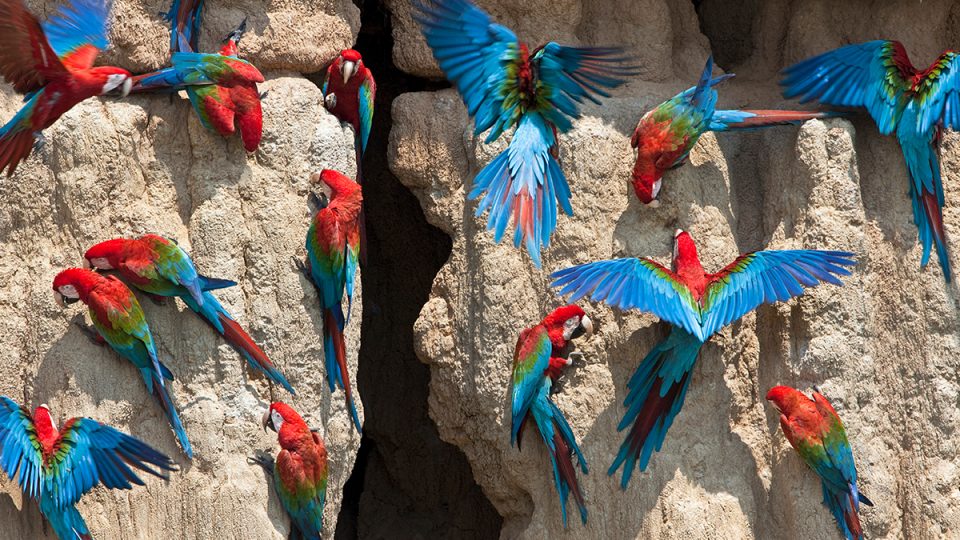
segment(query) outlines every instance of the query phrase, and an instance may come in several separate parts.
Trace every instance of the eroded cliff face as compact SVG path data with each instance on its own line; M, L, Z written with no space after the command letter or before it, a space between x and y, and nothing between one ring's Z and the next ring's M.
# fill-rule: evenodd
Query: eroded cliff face
M209 46L247 13L252 24L240 47L265 72L264 135L259 151L246 155L237 137L227 140L203 128L185 98L158 96L87 100L46 131L47 147L21 165L14 177L0 179L0 329L0 392L32 407L47 402L58 424L72 416L89 416L134 434L175 458L181 468L167 483L148 476L147 487L126 491L93 490L79 506L96 538L286 538L289 524L263 470L245 461L256 450L276 451L276 434L261 431L259 419L271 400L284 400L299 410L313 427L324 428L331 470L325 513L325 536L333 537L343 486L352 470L361 437L352 429L341 391L330 396L323 368L320 312L314 286L298 273L292 259L304 257L304 239L309 223L309 173L329 167L354 175L353 133L325 111L318 86L294 72L279 72L277 68L313 72L355 39L360 13L350 2L244 2L227 6L207 5L202 43ZM244 360L198 317L176 299L161 307L141 298L161 358L176 375L171 389L196 455L186 461L162 412L147 391L134 367L106 348L93 344L72 324L90 322L81 303L62 311L53 301L51 280L63 268L81 265L84 249L98 241L149 232L170 236L188 250L202 273L236 281L238 285L215 294L288 377L299 395L292 396L249 371ZM167 9L167 2L118 2L113 35L117 48L107 57L135 70L163 63L169 35L156 13ZM52 538L33 502L22 499L16 484L0 481L0 538ZM355 380L362 303L357 299L347 334L351 379ZM0 117L10 119L22 101L4 84ZM39 12L52 12L51 4L33 6ZM288 32L294 24L304 32Z
M647 471L636 474L625 492L606 472L623 437L617 430L628 378L648 350L666 334L655 317L584 303L599 332L580 345L586 361L569 370L554 398L571 423L591 468L582 479L591 516L585 528L572 518L570 534L592 538L832 538L839 534L822 502L819 483L782 437L775 412L763 399L770 386L785 384L805 389L817 384L840 412L852 442L862 489L878 505L861 513L869 537L941 538L956 535L960 525L957 451L959 339L957 284L946 284L935 260L923 271L907 190L907 173L896 141L879 136L871 120L861 115L754 133L704 135L684 167L667 174L659 210L638 204L627 182L633 160L628 138L641 113L691 84L711 49L740 77L719 87L721 108L798 107L779 98L775 71L805 56L854 41L886 37L902 39L921 65L954 42L956 9L946 2L876 6L870 2L848 2L837 15L830 2L701 2L708 39L701 34L694 6L685 2L582 2L571 0L513 7L514 1L477 2L533 44L546 37L592 44L624 43L639 60L643 73L601 106L589 106L560 144L562 164L573 193L574 217L562 216L540 272L508 239L496 246L465 195L475 174L506 145L506 137L491 145L482 145L455 90L409 93L395 100L389 157L392 170L418 197L429 221L453 237L453 249L414 328L419 357L432 368L430 411L443 439L462 448L481 487L504 519L502 537L546 538L562 535L560 509L545 448L535 441L519 451L509 445L509 387L514 346L518 332L563 302L549 288L549 272L574 264L613 257L648 256L668 264L676 227L692 233L706 268L715 272L739 253L757 249L821 248L853 251L860 262L844 287L821 286L788 303L762 307L714 337L703 349L685 405ZM392 1L397 17L395 58L399 66L422 76L438 73L403 4ZM943 180L946 187L945 228L956 236L960 230L960 137L949 133L942 145Z

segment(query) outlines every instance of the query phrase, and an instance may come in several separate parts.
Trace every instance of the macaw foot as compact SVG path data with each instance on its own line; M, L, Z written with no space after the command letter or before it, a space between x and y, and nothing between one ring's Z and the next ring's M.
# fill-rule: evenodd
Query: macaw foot
M305 277L312 282L312 278L310 269L309 265L302 260L298 258L294 257L292 259L295 266L300 273Z
M571 364L575 363L580 364L585 364L585 356L583 352L578 350L576 350L569 353L567 357Z
M79 322L74 322L74 325L80 329L86 336L90 341L99 346L106 346L106 341L101 335L84 324Z
M151 293L145 293L146 297L151 300L152 303L159 306L166 306L169 298Z
M274 458L268 453L264 451L257 451L254 456L247 457L247 462L250 464L255 464L261 466L267 474L268 476L272 477L274 473Z
M37 153L42 153L46 145L46 138L44 134L40 131L36 131L34 134L34 140L33 151Z
M261 93L260 92L259 99L262 101L267 98L268 94L269 96L269 91L265 91Z

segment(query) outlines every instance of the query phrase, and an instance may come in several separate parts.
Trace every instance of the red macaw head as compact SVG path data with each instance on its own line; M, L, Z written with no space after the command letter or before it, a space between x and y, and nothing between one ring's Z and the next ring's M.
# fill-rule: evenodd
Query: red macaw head
M296 446L298 442L302 442L304 435L310 434L310 440L322 443L322 432L319 437L313 434L323 430L312 430L298 413L290 406L282 402L273 402L262 417L262 424L265 432L268 428L277 433L281 447L287 448Z
M785 416L791 416L802 407L813 404L812 400L800 391L790 387L784 386L775 386L769 390L766 396L767 400L772 402L778 411Z
M700 267L700 263L696 246L690 234L678 228L675 232L674 248L672 264L672 268L674 272L678 272L683 268L688 268L692 266Z
M637 197L641 202L650 207L655 208L659 207L660 203L658 198L662 185L662 172L654 168L650 171L638 172L637 167L635 167L632 177L632 185Z
M87 296L99 282L106 278L89 269L81 268L71 268L62 271L54 278L53 287L56 302L62 307L80 300L85 300Z
M126 97L129 93L133 85L132 74L128 71L120 68L109 66L95 67L90 70L91 75L102 80L102 88L99 95L103 95L115 90L119 90L122 97Z
M363 67L360 53L352 49L346 49L341 52L339 56L334 62L334 67L341 72L343 84L346 85L350 78L356 75Z
M547 329L554 346L562 348L567 342L582 336L590 337L594 330L592 321L578 305L570 304L556 309L543 319L542 323Z
M358 185L351 179L345 175L337 171L329 169L325 169L318 173L314 173L310 179L312 183L318 184L323 197L331 202L339 196L350 192L357 189Z
M95 245L88 249L84 255L84 267L99 270L111 270L120 266L122 261L122 254L124 249L131 240L119 238L102 242Z
M238 56L238 44L246 30L247 17L245 17L238 26L227 35L223 41L220 54L226 56Z

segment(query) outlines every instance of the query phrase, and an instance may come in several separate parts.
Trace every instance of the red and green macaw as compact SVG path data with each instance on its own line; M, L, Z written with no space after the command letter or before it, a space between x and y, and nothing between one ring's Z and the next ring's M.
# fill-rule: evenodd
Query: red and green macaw
M568 215L572 215L569 186L558 161L557 135L572 129L572 120L579 117L579 104L586 100L599 103L595 96L607 96L605 89L619 86L634 70L622 66L622 50L615 48L569 47L550 42L531 51L511 30L493 22L490 16L467 0L434 0L428 3L414 2L422 31L440 67L456 86L475 124L475 135L490 130L485 142L496 140L506 130L516 127L509 147L477 174L469 198L482 198L476 212L478 217L489 208L488 230L493 230L496 243L501 240L512 216L514 223L514 245L524 244L535 265L539 268L541 247L547 247L556 224L558 204Z
M712 87L734 75L728 74L712 78L713 60L711 55L707 61L698 84L680 93L649 111L640 119L631 138L631 146L637 150L637 156L632 175L632 184L636 195L641 202L652 207L660 206L659 195L662 185L662 177L666 171L683 165L702 134L708 131L750 130L778 125L795 124L811 119L829 117L832 113L777 110L715 110L718 94Z
M346 403L358 433L361 426L351 391L343 331L349 319L356 273L359 264L360 240L359 216L362 204L362 193L361 186L343 174L332 170L325 170L312 176L311 181L319 183L325 200L314 217L306 236L307 264L303 271L316 287L323 314L324 353L328 382L332 393L338 384L344 390ZM346 318L342 306L343 293L346 293L348 305Z
M845 537L850 540L863 540L863 533L858 514L860 503L873 506L872 502L860 492L857 486L857 473L853 455L843 424L833 407L819 391L813 391L813 400L796 389L784 386L776 386L768 392L766 399L772 402L780 413L780 424L784 434L801 458L821 478L823 502L831 511Z
M332 62L328 68L322 89L326 108L341 121L352 125L355 135L358 170L360 166L360 158L366 149L372 125L376 87L372 72L364 65L360 53L352 49L346 49Z
M79 300L88 306L91 318L99 336L115 351L137 367L149 392L154 395L164 411L186 455L192 459L192 449L165 382L173 380L172 372L158 359L155 343L141 307L132 291L114 276L103 276L89 269L81 268L72 268L61 271L54 279L53 286L56 301L61 307Z
M204 0L173 0L170 11L164 14L164 19L171 23L171 37L170 52L192 52L198 49L199 34L202 18L202 12Z
M245 31L246 19L228 35L219 53L178 52L171 55L172 66L152 73L135 76L132 92L171 91L185 90L193 107L204 127L214 131L225 137L233 136L238 127L245 150L249 152L255 152L262 138L262 95L258 92L257 83L264 82L264 77L254 65L238 58L238 43Z
M7 169L8 176L12 176L19 163L28 157L36 143L43 144L42 132L73 107L86 99L118 89L125 97L131 89L131 73L116 67L92 67L99 51L108 47L107 29L112 0L74 0L41 25L21 0L0 0L0 74L19 93L25 94L25 104L15 116L0 129L0 171Z
M805 287L815 286L821 282L843 285L837 277L851 274L844 266L854 266L853 254L847 252L812 250L757 251L740 256L717 274L706 273L699 260L695 244L687 232L676 230L671 270L648 258L628 258L594 262L554 272L552 286L560 289L560 294L571 294L574 301L588 295L595 301L601 301L620 309L636 309L652 313L671 325L671 333L645 357L628 383L629 392L624 404L627 410L617 429L622 430L633 424L608 472L611 476L625 462L620 485L625 489L637 463L641 471L645 470L653 451L661 449L667 431L682 406L701 347L712 335L762 304L788 300L803 293Z
M945 279L949 283L951 274L942 216L944 197L937 148L943 129L960 129L960 54L947 50L930 66L923 71L913 66L903 45L897 41L877 40L865 43L845 46L802 61L785 69L782 82L785 98L799 97L802 103L815 100L828 105L866 108L882 135L896 133L908 170L914 220L923 249L921 268L929 262L931 246L935 244Z
M587 474L587 465L573 433L562 412L549 398L553 384L570 363L568 347L573 339L583 336L589 337L593 332L593 323L577 305L568 305L556 309L535 326L522 331L516 345L513 368L511 445L516 442L519 448L526 423L532 417L544 442L549 449L555 484L560 498L563 523L567 525L566 502L572 490L583 524L587 522L587 511L583 493L577 479L571 456L575 453L583 473Z
M105 271L116 270L129 284L151 295L162 297L179 297L196 313L202 317L242 355L253 369L262 373L273 382L282 386L291 393L295 393L291 385L262 350L219 302L210 291L235 285L233 281L211 278L198 274L191 258L177 243L161 236L149 234L136 239L114 239L100 243L88 249L84 256L87 264L96 269Z
M133 468L167 480L166 471L177 470L170 458L132 436L89 418L70 418L59 432L46 405L41 405L32 412L5 396L0 396L0 465L11 481L16 478L25 495L39 502L40 509L60 540L92 539L89 529L75 506L82 496L99 484L111 489L132 489L133 485L145 485Z
M322 532L323 516L328 478L328 463L327 452L321 437L310 429L297 412L287 404L274 401L263 417L264 430L269 428L276 432L281 449L275 461L264 455L254 459L273 476L274 486L281 503L294 525L306 540L320 540Z

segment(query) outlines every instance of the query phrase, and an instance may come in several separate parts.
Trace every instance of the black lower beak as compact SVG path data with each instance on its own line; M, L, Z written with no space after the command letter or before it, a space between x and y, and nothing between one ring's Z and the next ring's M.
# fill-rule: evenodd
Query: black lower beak
M64 297L63 300L65 304L69 305L79 301L79 298L76 298Z
M583 325L579 325L574 331L571 335L571 340L574 339L581 337L586 334L586 330Z

